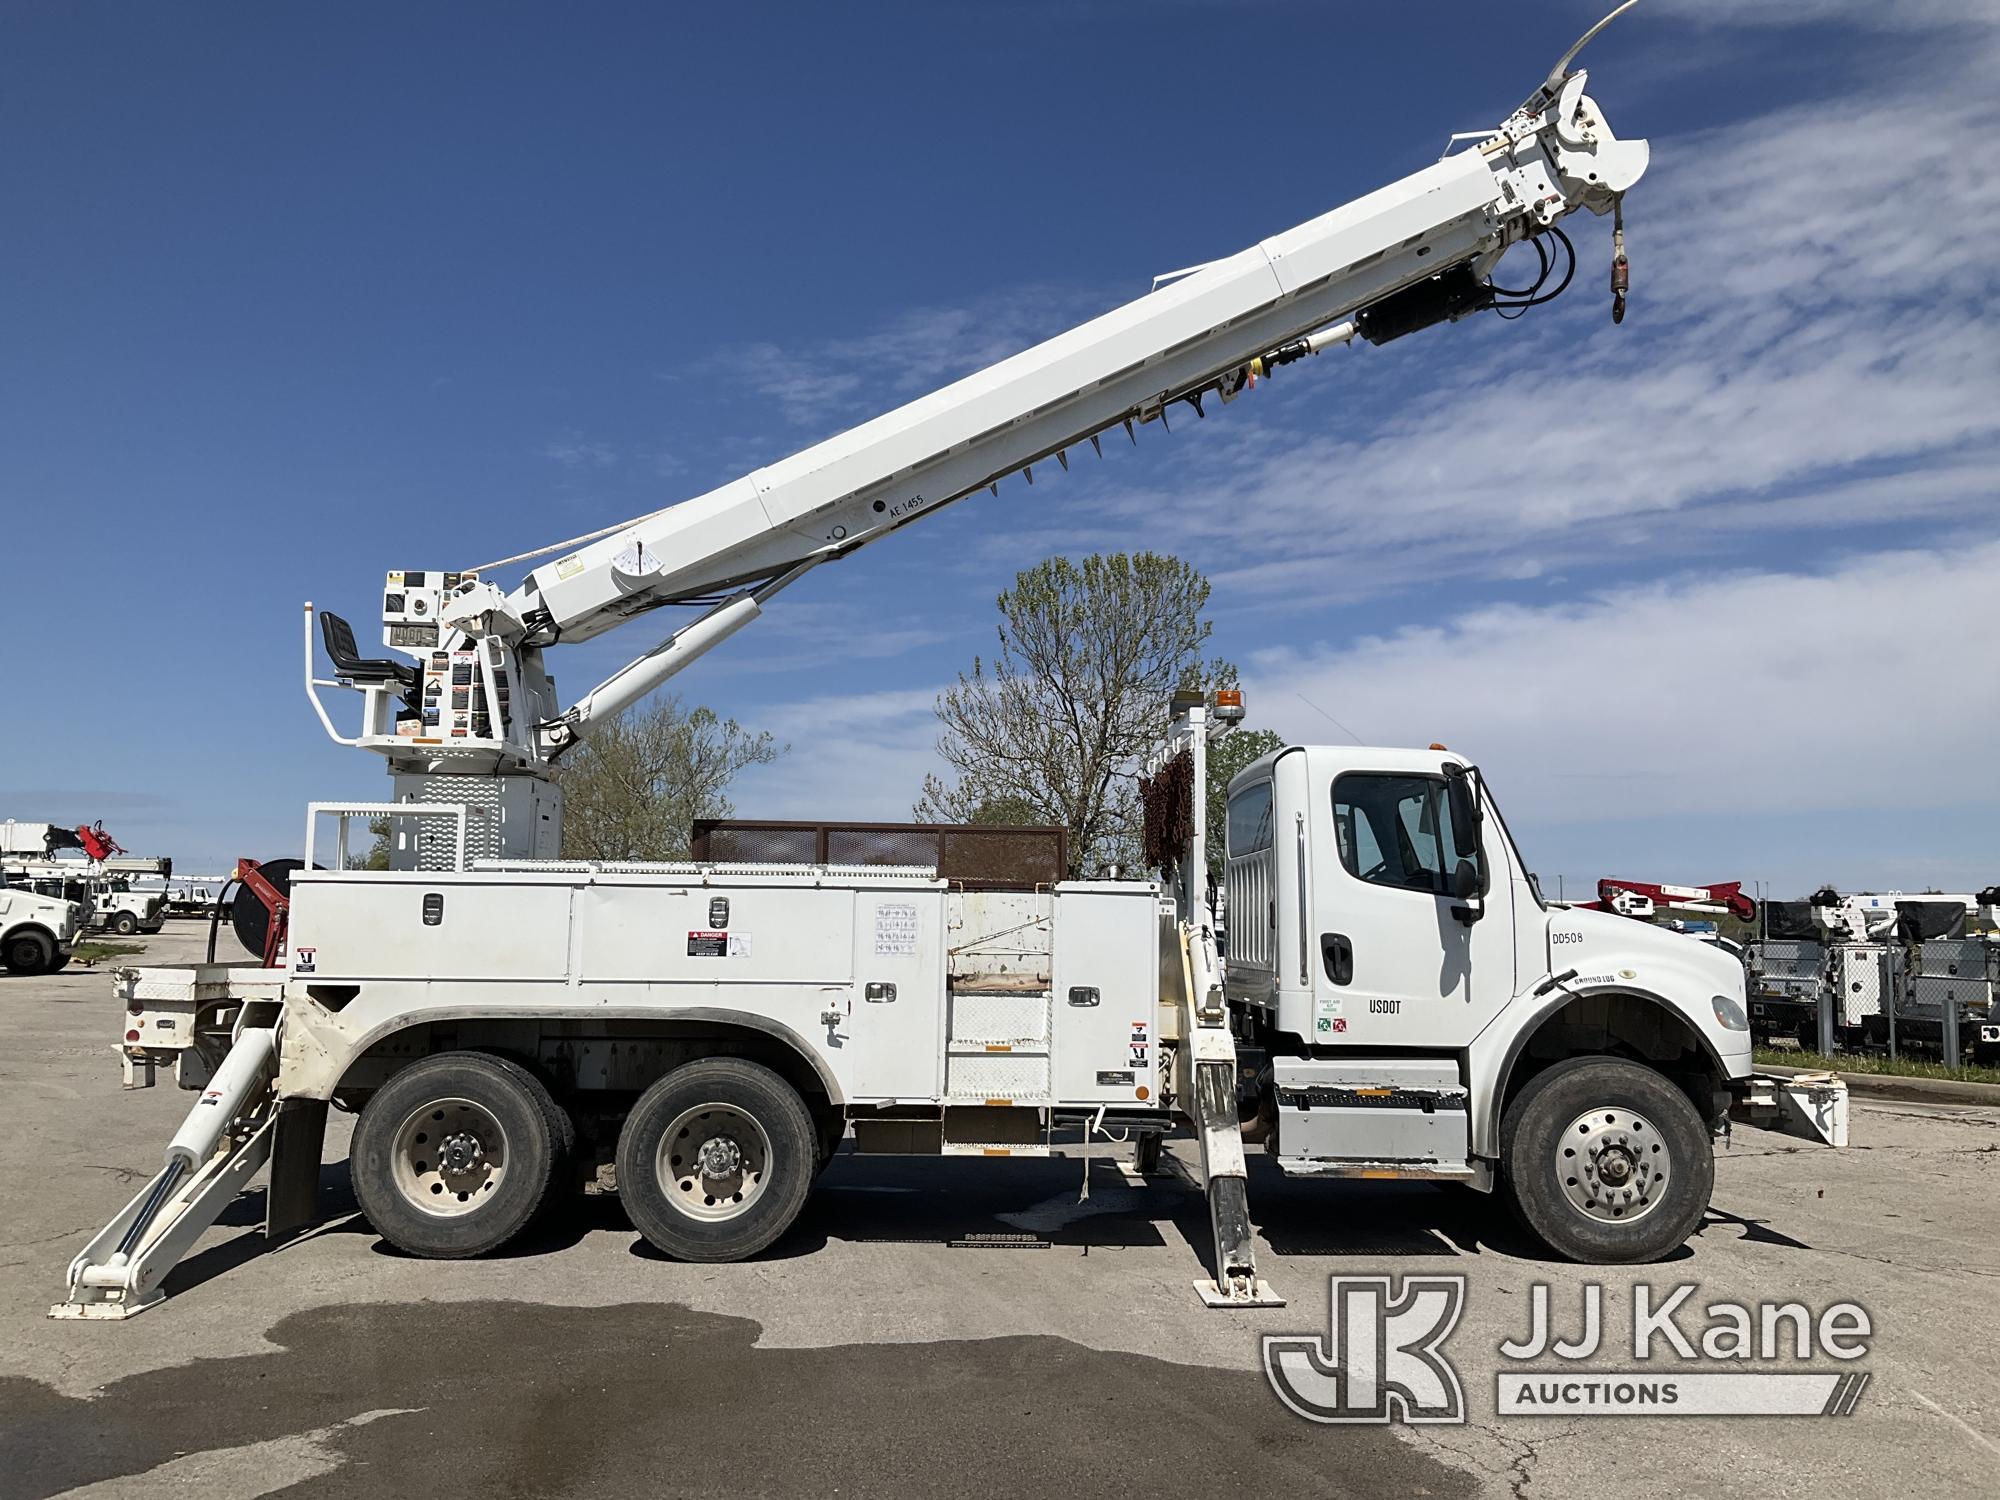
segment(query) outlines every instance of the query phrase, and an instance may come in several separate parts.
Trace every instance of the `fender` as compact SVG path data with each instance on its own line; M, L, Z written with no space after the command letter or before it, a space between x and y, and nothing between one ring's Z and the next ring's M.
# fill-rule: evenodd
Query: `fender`
M1581 988L1557 989L1533 1002L1533 1009L1522 1018L1519 999L1496 1015L1468 1049L1467 1062L1472 1099L1479 1101L1472 1123L1472 1153L1492 1160L1498 1156L1500 1121L1512 1072L1522 1053L1552 1016L1576 999L1615 996L1640 1001L1665 1012L1698 1038L1703 1056L1718 1079L1727 1080L1734 1076L1709 1037L1657 991L1629 983ZM1503 1023L1517 1020L1503 1046L1499 1034Z
M72 946L59 937L57 933L38 921L27 921L7 928L4 935L10 940L21 936L32 935L39 935L47 939L59 957Z
M497 1009L490 1004L443 1004L404 1009L350 1042L343 1037L336 1053L307 1017L304 1007L287 1007L279 1080L280 1098L329 1100L351 1064L388 1036L428 1023L475 1020L510 1021L575 1021L584 1017L574 1005L525 1005L518 1009ZM792 1026L764 1015L717 1006L645 1006L593 1005L586 1014L590 1020L606 1019L708 1023L761 1032L786 1046L810 1066L833 1106L845 1107L844 1091L824 1061Z

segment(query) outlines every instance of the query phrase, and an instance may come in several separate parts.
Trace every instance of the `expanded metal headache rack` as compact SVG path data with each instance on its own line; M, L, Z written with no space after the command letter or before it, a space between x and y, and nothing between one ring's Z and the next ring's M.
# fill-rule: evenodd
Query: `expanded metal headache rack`
M702 819L693 823L692 854L698 862L761 864L930 866L945 880L970 890L1030 890L1055 884L1067 876L1067 830L1051 826L1007 826L726 819Z

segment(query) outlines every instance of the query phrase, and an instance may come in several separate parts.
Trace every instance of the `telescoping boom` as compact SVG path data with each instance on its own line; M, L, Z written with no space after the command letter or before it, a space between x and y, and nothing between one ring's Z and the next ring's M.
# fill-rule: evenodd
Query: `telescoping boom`
M1477 312L1534 306L1567 286L1576 255L1558 222L1579 209L1612 214L1648 165L1647 143L1617 138L1567 58L1499 128L1452 139L1458 147L1432 166L1229 256L1166 277L1147 295L917 400L690 500L593 534L467 572L390 572L384 594L384 643L414 662L360 661L344 621L320 620L341 683L369 697L361 734L342 737L321 707L329 734L387 755L399 776L398 800L492 799L439 780L461 776L542 779L552 758L756 617L769 596L802 573L1018 473L1030 483L1049 460L1066 469L1072 448L1170 416L1177 403L1196 413L1232 401L1277 367L1355 338L1376 344ZM586 640L665 605L701 605L706 611L564 709L556 703L541 657L548 646ZM1488 278L1504 251L1522 240L1535 245L1543 274L1525 292L1499 288ZM490 579L497 568L544 558L508 593ZM1622 311L1624 272L1621 228L1613 271L1614 294ZM538 851L512 840L491 852L524 856Z

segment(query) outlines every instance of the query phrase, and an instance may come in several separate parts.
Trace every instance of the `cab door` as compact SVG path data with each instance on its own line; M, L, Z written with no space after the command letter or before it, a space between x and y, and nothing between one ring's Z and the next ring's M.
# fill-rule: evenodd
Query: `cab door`
M1324 836L1313 839L1314 1042L1326 1046L1459 1048L1467 1044L1512 996L1514 985L1512 886L1492 818L1466 817L1478 788L1468 777L1469 797L1453 799L1448 776L1430 771L1347 769L1313 781L1314 813ZM1455 889L1461 866L1477 888L1463 896Z

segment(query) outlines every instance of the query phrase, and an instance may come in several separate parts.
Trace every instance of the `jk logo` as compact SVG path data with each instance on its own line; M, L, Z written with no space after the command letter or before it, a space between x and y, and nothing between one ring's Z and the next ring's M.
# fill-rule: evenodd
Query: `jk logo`
M1466 1415L1459 1374L1440 1350L1463 1311L1466 1282L1464 1276L1405 1276L1395 1296L1387 1276L1335 1276L1330 1278L1330 1328L1325 1341L1314 1335L1270 1335L1262 1341L1266 1375L1283 1404L1308 1420L1324 1423L1463 1423Z

